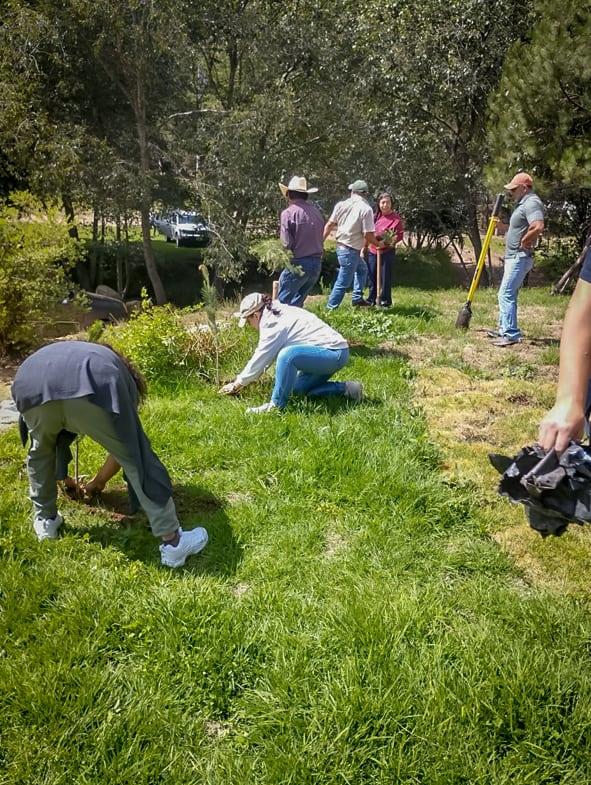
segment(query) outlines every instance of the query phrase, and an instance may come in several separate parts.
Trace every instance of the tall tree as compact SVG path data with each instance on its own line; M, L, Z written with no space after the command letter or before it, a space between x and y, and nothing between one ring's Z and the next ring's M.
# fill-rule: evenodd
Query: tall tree
M434 163L434 176L443 177L445 188L439 189L439 196L446 196L449 208L461 206L465 224L476 251L481 250L477 211L483 202L482 170L487 158L485 139L485 116L490 93L497 86L505 56L510 46L526 34L529 26L531 5L528 1L500 0L493 6L480 0L382 0L365 5L357 26L356 52L363 52L362 63L376 137L385 141L390 151L386 159L400 173L406 168L411 178L414 169L422 170L416 154L422 148L424 157Z
M0 77L2 81L2 108L6 109L0 131L16 160L27 161L33 188L38 192L61 192L66 212L72 213L75 197L94 191L95 195L106 192L116 170L128 169L135 189L134 206L140 211L145 262L158 304L167 300L155 262L149 231L149 212L163 174L161 163L166 157L166 141L163 129L171 113L186 105L182 58L188 5L182 0L107 0L99 3L83 0L28 2L24 0L9 0L10 24L3 25L0 46ZM100 151L104 165L95 168Z
M538 20L532 32L531 40L516 44L506 59L500 84L491 101L488 139L492 153L492 161L488 172L491 183L498 183L511 172L522 169L534 172L551 194L561 201L568 201L575 207L579 226L575 228L582 237L585 226L591 219L591 59L589 55L591 38L591 3L587 0L566 0L558 6L547 0L539 0L536 7Z

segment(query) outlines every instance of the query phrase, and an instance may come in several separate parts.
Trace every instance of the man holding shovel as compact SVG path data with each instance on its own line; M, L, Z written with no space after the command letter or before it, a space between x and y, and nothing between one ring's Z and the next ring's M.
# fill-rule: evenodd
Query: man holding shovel
M506 237L503 278L498 292L499 314L498 329L488 331L488 336L493 339L492 344L497 347L506 347L522 342L522 335L517 323L517 297L525 278L532 268L534 247L544 228L544 209L541 200L533 191L533 181L531 175L520 171L504 188L515 203Z

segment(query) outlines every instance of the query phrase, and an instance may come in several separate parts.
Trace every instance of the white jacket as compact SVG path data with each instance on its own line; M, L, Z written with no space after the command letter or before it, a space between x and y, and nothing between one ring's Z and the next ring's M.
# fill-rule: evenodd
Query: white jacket
M338 332L312 313L301 308L283 304L278 301L273 301L272 307L280 312L277 316L266 308L263 309L259 329L259 342L254 354L236 379L239 384L244 386L256 380L274 361L281 350L285 347L302 344L336 350L348 348L348 343Z

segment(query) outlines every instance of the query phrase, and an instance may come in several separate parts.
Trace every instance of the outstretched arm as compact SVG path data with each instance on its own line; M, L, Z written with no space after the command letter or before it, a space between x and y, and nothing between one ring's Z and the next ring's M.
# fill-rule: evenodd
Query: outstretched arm
M109 454L106 459L103 465L91 480L84 485L84 491L87 496L91 496L102 491L108 482L121 468L119 463Z
M538 439L541 446L548 451L553 448L561 453L568 445L569 439L579 439L583 432L587 390L591 375L591 284L581 278L577 284L565 317L561 339L559 381L555 405L545 416L540 425Z
M337 226L337 221L330 220L324 225L323 235L323 239L326 240Z

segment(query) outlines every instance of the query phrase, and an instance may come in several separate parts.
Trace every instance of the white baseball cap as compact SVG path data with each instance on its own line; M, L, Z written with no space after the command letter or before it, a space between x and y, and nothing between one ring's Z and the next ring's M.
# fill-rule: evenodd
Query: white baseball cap
M241 327L245 326L248 317L259 311L263 303L263 296L261 293L255 292L244 297L241 302L238 311L233 313L234 317L239 319L239 326Z

